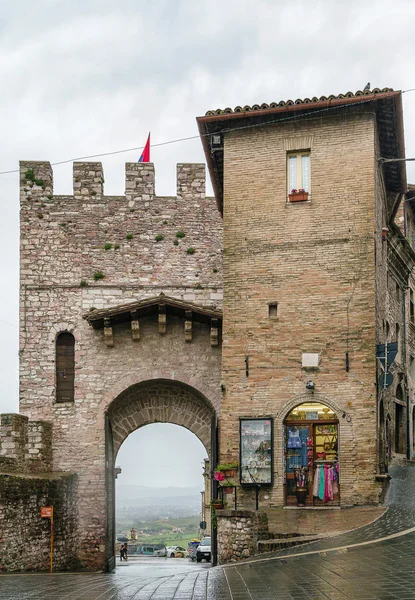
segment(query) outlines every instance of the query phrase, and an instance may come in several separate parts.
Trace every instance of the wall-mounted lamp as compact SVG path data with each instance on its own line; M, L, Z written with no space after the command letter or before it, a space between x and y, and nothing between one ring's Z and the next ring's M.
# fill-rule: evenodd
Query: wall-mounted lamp
M315 388L315 383L312 381L310 380L306 382L306 389L311 391L314 392Z
M217 134L212 134L210 139L211 143L211 147L212 151L218 150L222 149L223 145L222 136L220 133L215 133Z

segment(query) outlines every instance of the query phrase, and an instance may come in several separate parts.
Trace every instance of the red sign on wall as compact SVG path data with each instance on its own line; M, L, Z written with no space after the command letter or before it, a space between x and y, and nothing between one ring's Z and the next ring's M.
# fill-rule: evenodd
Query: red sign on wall
M53 516L53 506L45 506L41 507L41 518L52 518Z

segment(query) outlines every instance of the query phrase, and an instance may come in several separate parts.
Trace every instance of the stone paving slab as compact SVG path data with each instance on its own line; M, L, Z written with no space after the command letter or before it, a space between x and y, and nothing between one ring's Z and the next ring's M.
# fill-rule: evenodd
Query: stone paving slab
M120 568L110 574L46 574L0 575L0 600L240 600L415 600L415 532L407 533L407 529L415 527L415 469L410 467L397 467L392 470L393 480L387 500L389 510L375 522L353 532L299 547L273 553L265 560L261 557L255 560L214 568L176 561L154 564L143 561ZM348 544L364 544L347 548ZM307 546L309 554L302 556Z
M266 512L268 517L269 529L271 533L288 534L295 533L304 535L321 534L338 535L345 532L365 526L377 519L384 514L386 507L362 506L364 507L353 507L341 509L321 509L295 508L285 509L281 508L277 509L267 509Z

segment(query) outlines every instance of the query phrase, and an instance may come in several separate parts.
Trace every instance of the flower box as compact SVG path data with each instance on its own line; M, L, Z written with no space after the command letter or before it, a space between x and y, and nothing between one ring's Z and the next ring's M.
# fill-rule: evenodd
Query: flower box
M223 489L224 493L228 494L232 494L235 488L235 486L224 486Z
M235 477L237 472L237 469L235 468L230 468L232 469L228 469L223 472L226 478L227 477Z
M295 192L291 192L288 196L289 202L300 202L307 201L309 196L308 192L302 191L297 191Z

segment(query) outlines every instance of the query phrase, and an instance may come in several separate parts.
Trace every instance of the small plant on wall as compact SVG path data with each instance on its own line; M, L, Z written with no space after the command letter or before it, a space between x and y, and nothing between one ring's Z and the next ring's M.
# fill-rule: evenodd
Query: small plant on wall
M94 273L93 277L95 281L98 281L104 278L105 276L103 272L99 271L98 271Z
M190 247L187 249L187 253L191 255L193 255L195 252L196 251L194 247Z
M44 180L39 178L36 178L33 168L28 168L26 171L24 176L26 181L29 182L30 187L31 186L36 185L44 188L45 186Z

